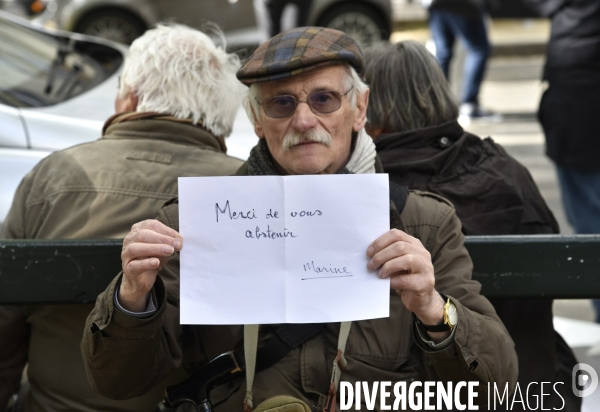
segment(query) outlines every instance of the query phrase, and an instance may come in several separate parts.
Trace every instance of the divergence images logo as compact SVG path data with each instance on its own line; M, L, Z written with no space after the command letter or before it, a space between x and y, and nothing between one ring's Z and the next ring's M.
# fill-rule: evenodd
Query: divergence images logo
M579 397L585 397L591 395L596 389L598 385L598 375L593 367L584 363L580 363L575 365L572 372L572 388L575 395Z

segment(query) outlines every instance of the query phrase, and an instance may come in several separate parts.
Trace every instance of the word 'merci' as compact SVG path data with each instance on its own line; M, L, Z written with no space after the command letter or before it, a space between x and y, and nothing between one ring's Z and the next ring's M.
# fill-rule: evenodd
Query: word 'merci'
M241 219L245 219L249 220L258 219L255 209L244 211L232 211L228 199L222 209L217 202L215 205L216 221L219 222L219 216L224 215L231 220ZM304 217L321 216L324 214L319 210L312 211L294 211L290 212L290 217ZM275 219L280 218L280 213L269 208L269 212L265 216L266 219Z

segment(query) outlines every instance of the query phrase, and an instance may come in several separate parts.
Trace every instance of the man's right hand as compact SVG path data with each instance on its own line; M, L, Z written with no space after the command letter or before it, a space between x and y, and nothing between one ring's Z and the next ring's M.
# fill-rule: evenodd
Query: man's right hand
M124 239L121 257L122 259L123 277L119 291L118 298L119 303L124 309L134 312L141 312L146 309L148 296L155 282L157 274L164 266L174 252L182 249L183 239L178 232L156 220L146 220L133 225L131 230Z

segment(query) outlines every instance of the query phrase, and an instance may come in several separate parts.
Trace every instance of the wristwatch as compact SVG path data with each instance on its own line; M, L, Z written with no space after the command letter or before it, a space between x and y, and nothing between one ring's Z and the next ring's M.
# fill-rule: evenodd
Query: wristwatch
M456 307L448 297L441 295L446 301L444 306L443 317L443 323L439 325L427 325L423 324L419 318L413 313L413 317L416 324L424 330L430 332L441 332L452 331L456 325L458 321L458 315Z

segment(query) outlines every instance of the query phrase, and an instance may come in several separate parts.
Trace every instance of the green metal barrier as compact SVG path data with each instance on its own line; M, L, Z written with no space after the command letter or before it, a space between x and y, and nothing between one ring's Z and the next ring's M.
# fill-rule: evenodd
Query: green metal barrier
M482 294L491 297L508 297L515 298L546 297L558 299L577 299L600 298L600 235L537 235L533 236L481 236L467 237L466 244L474 263L473 278L482 283Z
M122 240L0 240L0 304L33 304L50 303L54 304L73 303L87 303L94 302L98 294L103 291L121 269L120 255L122 246Z
M474 261L474 278L482 283L482 293L489 297L511 297L515 298L536 297L559 298L600 298L600 235L587 235L565 236L553 235L549 236L497 236L467 237L466 245ZM121 240L0 240L0 305L13 304L43 304L92 303L120 270Z

